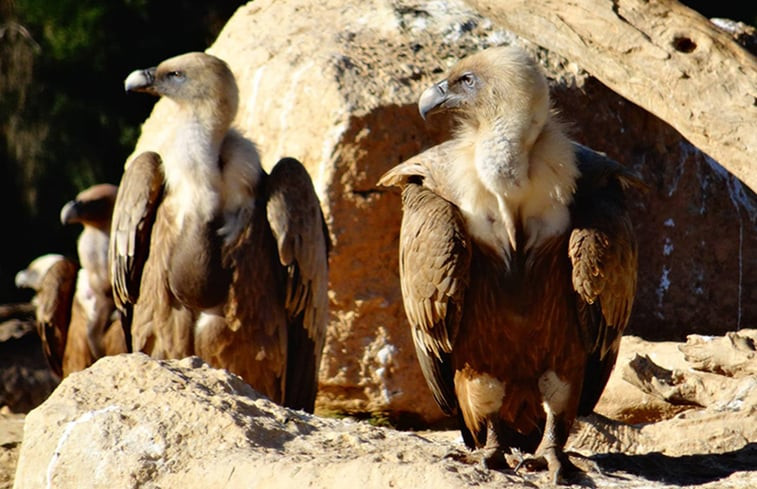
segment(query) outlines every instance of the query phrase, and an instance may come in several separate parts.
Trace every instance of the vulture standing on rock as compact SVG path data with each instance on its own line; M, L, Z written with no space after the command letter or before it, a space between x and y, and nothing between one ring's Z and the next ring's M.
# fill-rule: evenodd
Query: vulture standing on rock
M72 313L79 319L75 320L80 323L85 318L82 306L78 303L74 311L74 298L78 265L73 261L59 254L50 253L37 257L24 269L18 272L15 277L15 285L19 288L28 288L34 290L35 294L31 301L34 307L37 331L40 338L44 354L50 368L59 378L63 378L63 361Z
M644 186L632 172L600 154L570 141L551 111L547 82L537 65L523 50L512 46L488 49L463 59L452 68L447 78L427 89L418 100L421 116L446 111L453 115L458 125L453 139L413 157L387 172L378 183L402 187L403 216L400 234L400 277L404 304L420 364L430 389L443 411L461 417L461 430L467 445L477 449L489 467L516 460L520 449L534 454L517 463L532 469L547 467L556 483L576 468L562 451L575 416L591 413L612 371L633 303L637 273L637 245L622 191L629 186Z
M327 317L328 255L329 241L327 230L313 183L303 165L293 158L283 158L267 174L262 168L254 145L231 127L238 105L238 89L233 75L225 61L206 53L194 52L169 58L155 68L133 71L124 82L128 92L143 92L169 99L177 113L165 123L159 145L138 155L128 163L119 187L111 235L112 278L115 298L133 349L158 358L180 358L195 354L215 367L228 369L280 405L313 412Z

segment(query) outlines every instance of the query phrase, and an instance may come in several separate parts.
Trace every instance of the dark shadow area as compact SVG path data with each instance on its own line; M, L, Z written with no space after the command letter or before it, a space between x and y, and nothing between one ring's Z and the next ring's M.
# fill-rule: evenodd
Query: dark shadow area
M59 380L51 371L44 355L40 339L31 321L11 320L0 323L0 406L5 406L13 413L26 413L41 404L58 385Z
M686 485L693 485L709 483L727 477L736 472L757 470L757 443L749 443L740 450L718 454L701 454L677 456L671 456L656 452L640 455L629 455L621 453L598 454L589 458L604 472L624 472L650 480L669 484Z
M711 0L682 0L681 3L692 9L697 11L704 16L708 18L725 18L738 21L757 27L757 5L753 2L715 2Z

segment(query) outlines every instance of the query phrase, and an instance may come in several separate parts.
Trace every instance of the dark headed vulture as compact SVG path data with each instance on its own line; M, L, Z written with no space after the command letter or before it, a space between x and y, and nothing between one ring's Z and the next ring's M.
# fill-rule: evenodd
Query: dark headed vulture
M76 335L77 341L85 340L92 359L97 359L103 356L126 352L120 323L112 324L116 311L111 284L108 258L111 221L117 190L115 185L104 183L92 186L79 193L74 200L67 202L61 209L60 218L63 225L81 224L83 228L77 240L77 250L80 267L76 288L76 299L83 306L86 318L85 329Z
M278 404L313 412L327 317L328 233L312 182L303 165L292 157L280 160L268 175L262 168L254 145L230 127L238 106L238 89L233 75L224 60L196 51L165 60L155 68L133 71L125 80L126 91L144 92L171 100L178 113L167 123L159 146L136 156L127 166L119 188L111 234L112 271L115 298L134 349L158 358L178 358L196 354L213 366L230 370Z
M601 155L570 141L552 113L546 79L530 56L513 46L485 50L458 62L445 79L424 91L419 100L420 115L448 111L458 123L453 139L417 155L386 173L379 184L402 187L403 216L400 234L400 276L403 299L421 369L436 400L444 411L462 417L461 430L468 446L482 449L487 464L502 463L505 449L525 450L535 455L520 462L533 468L547 465L553 480L561 480L567 470L575 468L562 451L575 416L592 412L612 370L634 298L637 272L637 247L622 190L629 185L642 185L631 172Z

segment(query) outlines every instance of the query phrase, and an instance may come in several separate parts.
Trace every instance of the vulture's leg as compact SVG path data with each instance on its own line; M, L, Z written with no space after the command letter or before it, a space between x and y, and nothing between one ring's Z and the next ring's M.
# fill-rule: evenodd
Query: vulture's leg
M541 441L532 458L525 458L518 467L525 466L532 470L548 469L553 484L565 483L565 474L580 471L569 459L563 451L569 432L571 422L568 418L566 413L571 397L571 385L561 380L552 370L544 373L539 380L539 386L546 415L546 421Z
M504 385L490 374L477 372L467 366L463 369L455 372L455 391L460 407L460 413L463 423L467 430L462 430L464 439L469 447L476 449L468 459L472 463L479 463L488 468L498 469L503 468L509 469L503 454L503 435L499 413L505 391ZM470 402L471 398L478 402Z
M510 469L505 457L501 437L500 422L497 412L487 417L486 424L486 442L481 449L481 462L489 469L501 470L504 469Z

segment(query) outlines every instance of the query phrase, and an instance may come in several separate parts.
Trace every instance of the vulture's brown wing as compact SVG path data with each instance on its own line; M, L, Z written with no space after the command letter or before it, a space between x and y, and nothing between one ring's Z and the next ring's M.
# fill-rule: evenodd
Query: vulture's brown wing
M400 234L399 267L404 308L409 322L416 351L422 371L436 401L445 413L452 414L456 411L457 405L454 388L454 372L451 364L450 355L461 320L463 299L468 282L471 257L471 249L460 211L446 200L412 180L404 186L402 195L403 215Z
M276 244L267 221L264 197L260 197L255 204L248 224L242 227L237 239L224 248L224 261L228 269L233 270L225 312L227 327L214 329L204 328L195 338L195 348L203 352L204 356L217 358L219 363L243 377L247 383L277 403L282 404L286 370L286 340L287 320L283 305L284 271L278 261Z
M111 228L109 257L114 300L117 307L121 312L124 330L127 335L127 347L131 349L131 340L129 332L131 308L139 296L140 282L144 264L147 259L151 233L156 211L163 194L163 176L160 156L153 152L143 152L128 164L120 182L114 206Z
M328 231L311 178L302 164L294 158L283 158L274 166L267 180L266 188L267 194L266 208L268 221L277 245L278 258L285 271L285 300L284 305L287 317L287 364L284 405L312 412L318 383L318 373L328 317L328 253L330 246Z
M569 253L573 268L572 275L573 286L576 292L580 326L588 354L588 361L578 414L585 415L592 411L606 384L616 360L622 335L629 319L636 289L637 273L637 246L634 229L629 216L624 191L630 185L643 187L636 176L621 165L587 148L577 145L578 164L581 171L572 211L574 226L569 243Z
M63 360L77 278L78 266L72 261L68 259L62 259L54 264L41 279L34 301L36 306L36 316L38 331L42 341L43 351L51 368L59 377L63 376Z

